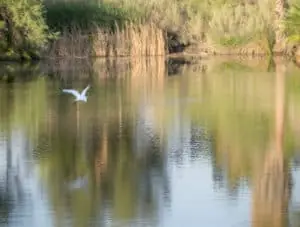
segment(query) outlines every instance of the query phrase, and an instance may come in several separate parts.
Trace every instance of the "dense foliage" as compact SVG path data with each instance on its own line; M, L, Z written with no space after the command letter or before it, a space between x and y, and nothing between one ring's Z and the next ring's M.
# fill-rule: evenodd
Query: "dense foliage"
M46 47L49 38L53 37L48 31L48 27L44 19L44 8L42 2L38 0L1 0L0 15L0 37L1 35L0 51L1 55L6 55L24 57L22 58L38 57L41 50Z
M294 42L300 42L300 6L299 4L297 5L295 4L291 6L286 18L286 24L285 22L286 28L286 32L287 30L289 40L290 40Z

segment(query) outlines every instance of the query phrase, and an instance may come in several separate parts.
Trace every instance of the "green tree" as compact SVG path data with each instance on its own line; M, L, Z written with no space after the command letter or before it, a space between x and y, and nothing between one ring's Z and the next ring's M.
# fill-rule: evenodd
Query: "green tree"
M275 0L274 17L274 24L275 40L275 44L273 50L274 53L281 53L283 52L285 48L286 40L284 24L285 16L288 6L288 1L286 0Z
M0 37L4 37L2 42L0 44L0 53L6 53L6 55L11 56L21 57L22 58L39 57L41 52L47 45L48 40L52 36L48 29L47 25L44 18L44 10L43 6L42 1L38 0L0 0L0 21L2 25L2 30L0 27Z

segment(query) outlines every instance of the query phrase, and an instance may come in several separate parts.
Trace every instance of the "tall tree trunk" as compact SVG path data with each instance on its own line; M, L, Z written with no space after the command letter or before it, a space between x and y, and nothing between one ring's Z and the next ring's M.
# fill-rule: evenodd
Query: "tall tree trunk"
M275 44L273 48L273 53L276 54L283 54L286 48L286 38L284 30L284 24L283 24L285 16L286 11L288 7L288 3L287 0L275 0L275 6L274 24L275 40Z

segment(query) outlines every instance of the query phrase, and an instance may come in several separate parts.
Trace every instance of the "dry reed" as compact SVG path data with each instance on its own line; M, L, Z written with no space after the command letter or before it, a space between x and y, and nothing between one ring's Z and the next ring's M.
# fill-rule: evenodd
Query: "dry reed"
M132 56L130 57L139 56L160 56L166 54L164 34L162 30L153 24L139 25L128 24L123 28L116 27L116 31L114 32L99 28L89 34L83 34L80 30L75 28L70 31L72 32L64 31L59 39L52 43L48 56L51 58L77 58L100 57L119 57Z
M52 43L50 47L49 52L47 52L45 57L56 58L62 58L60 57L66 58L70 57L75 58L86 58L90 56L91 50L91 43L88 35L82 33L79 29L75 28L72 28L70 32L66 30L64 30L59 38Z

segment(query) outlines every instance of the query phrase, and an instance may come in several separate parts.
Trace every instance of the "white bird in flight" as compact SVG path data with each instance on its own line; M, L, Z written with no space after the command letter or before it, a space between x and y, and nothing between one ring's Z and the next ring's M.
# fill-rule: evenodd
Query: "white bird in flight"
M72 94L76 97L75 102L78 101L80 101L87 102L87 98L86 94L88 90L90 87L90 85L88 85L80 94L77 90L71 89L64 89L62 90L63 92Z
M87 186L88 180L87 176L83 176L85 177L80 177L71 182L68 183L68 188L72 190L80 189L86 186Z

